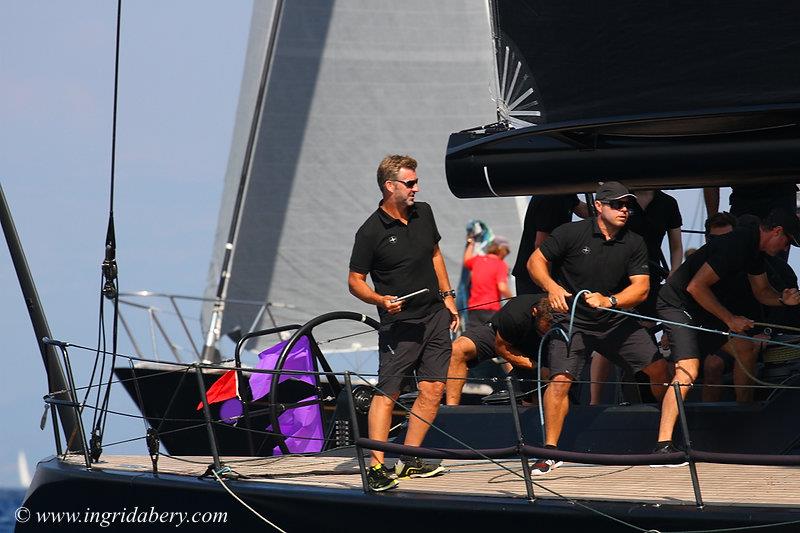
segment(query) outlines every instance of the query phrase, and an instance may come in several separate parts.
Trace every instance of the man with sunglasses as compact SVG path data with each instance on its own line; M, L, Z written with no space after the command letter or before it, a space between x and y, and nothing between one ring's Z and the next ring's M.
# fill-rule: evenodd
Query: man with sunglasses
M636 383L636 374L654 359L658 351L652 338L636 319L599 308L632 309L646 299L649 288L649 272L647 248L641 236L627 230L626 225L635 197L619 182L605 182L597 189L595 205L597 217L565 224L555 229L529 259L528 268L534 281L547 291L555 322L568 330L572 305L577 305L570 343L558 338L551 339L549 350L551 380L544 395L545 433L545 447L556 448L569 406L569 392L572 382L577 378L593 351L603 354L622 368L625 382ZM549 459L535 461L531 474L544 475L562 463ZM640 402L638 387L628 384L622 388L627 401ZM581 290L589 290L576 303L572 298Z
M350 292L363 301L377 306L381 324L379 332L379 366L378 393L373 397L368 417L369 435L373 440L387 441L394 403L399 395L404 379L416 370L419 394L413 405L405 440L407 446L420 446L439 408L451 357L451 333L456 331L459 320L443 257L438 245L440 236L429 204L414 201L420 189L416 173L417 161L408 156L390 155L382 160L377 171L377 181L383 196L378 208L357 231L350 261L348 281ZM395 477L384 467L384 452L373 450L368 477L369 487L375 491L387 490L397 485L399 479L410 477L430 477L444 472L440 465L426 463L415 457L401 457L395 467ZM366 282L367 275L371 275L374 290Z
M795 214L782 208L775 208L762 221L748 215L743 216L732 232L715 237L688 258L661 288L657 304L658 315L665 321L742 334L754 327L752 318L735 314L723 298L721 288L736 282L737 277L746 274L753 295L760 304L776 307L800 305L800 294L796 288L788 288L778 293L769 282L765 269L765 255L775 256L786 251L790 245L800 246L800 222ZM682 396L686 395L689 387L698 377L701 358L719 349L727 341L727 336L700 331L664 322L664 330L669 336L671 351L670 357L675 363L675 382L680 383ZM676 451L671 440L678 413L675 395L667 393L663 399L656 453L670 453ZM752 218L752 222L746 223L745 217Z

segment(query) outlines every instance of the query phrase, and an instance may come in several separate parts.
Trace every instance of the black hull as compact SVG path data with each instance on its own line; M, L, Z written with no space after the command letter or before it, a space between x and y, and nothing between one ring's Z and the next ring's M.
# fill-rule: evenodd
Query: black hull
M241 498L263 515L288 532L315 531L355 531L362 528L377 529L383 532L408 532L410 528L430 525L440 531L474 532L478 527L489 526L494 530L516 530L523 524L541 531L590 531L597 533L629 530L624 525L570 503L558 500L540 499L532 502L519 498L492 498L412 494L400 492L366 494L358 490L321 488L278 483L260 483L249 481L228 481L228 486ZM93 511L149 513L152 507L158 512L227 513L225 524L183 524L180 529L195 531L219 531L225 528L270 529L267 525L227 494L216 480L166 475L155 477L151 474L93 471L49 459L39 464L24 504L33 516L27 523L17 525L17 531L53 531L53 523L38 524L34 513L43 511L84 513L88 509ZM656 529L661 531L753 526L800 520L800 509L735 506L707 506L701 510L689 505L652 505L588 500L584 502L593 509L645 529ZM176 530L176 523L122 524L116 522L111 530L145 528L149 531ZM770 527L770 531L797 531L797 524Z

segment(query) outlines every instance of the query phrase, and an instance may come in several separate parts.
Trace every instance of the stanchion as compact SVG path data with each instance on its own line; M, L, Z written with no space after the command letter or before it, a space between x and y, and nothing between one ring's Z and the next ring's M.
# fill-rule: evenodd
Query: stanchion
M206 423L210 446L215 469L217 471L221 470L221 464L214 429L212 423L210 408L208 402L207 394L202 374L202 369L199 363L194 364L198 386L203 404L203 410Z
M353 391L351 378L351 374L348 370L345 374L345 384L347 393L349 413L351 420L351 425L359 468L362 481L362 487L365 493L369 492L369 488L366 465L363 455L363 450L358 444L360 437L357 418L354 403Z
M675 382L673 385L680 418L687 460L689 465L692 482L697 508L701 510L704 506L702 498L695 462L690 455L691 447L691 443L684 405L679 383Z
M513 379L510 376L506 378L507 389L509 394L510 405L518 440L520 451L524 445L524 439L520 422ZM528 498L529 501L535 501L535 496L532 483L528 459L524 454L520 453L524 479Z
M80 403L77 400L77 391L74 380L74 376L66 345L59 345L61 351L67 373L67 379L70 390L70 397L71 403L75 410L77 426L77 430L80 434L86 468L91 470L91 459L89 453L89 448L86 441L85 435L85 430L82 419L82 411ZM67 450L72 449L70 443L75 434L67 443Z
M58 420L55 406L50 406L50 404L46 404L51 412L52 423L54 431L55 442L57 455L60 456L62 455L63 451L58 430L59 426L58 424Z

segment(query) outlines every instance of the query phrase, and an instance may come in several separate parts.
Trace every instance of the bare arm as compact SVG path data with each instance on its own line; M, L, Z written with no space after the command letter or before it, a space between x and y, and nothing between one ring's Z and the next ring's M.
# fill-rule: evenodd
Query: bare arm
M532 360L503 339L499 333L496 333L495 342L495 350L498 355L515 367L530 369L534 369L536 366Z
M381 295L374 291L366 282L366 274L350 271L348 278L348 284L350 292L355 296L366 303L385 308L391 315L400 312L403 302L391 302L397 297L394 295Z
M629 277L630 283L627 287L615 295L618 308L629 309L635 307L646 300L649 290L650 285L649 280L649 275L637 275ZM597 308L611 308L611 303L609 297L598 293L585 294L586 303L592 307Z
M546 240L550 233L542 231L538 231L536 232L534 248L538 249L541 244Z
M573 210L573 213L579 217L584 219L590 217L589 212L587 204L580 200Z
M527 269L534 282L548 292L548 299L554 310L561 312L567 312L569 308L566 302L566 298L572 295L553 280L550 274L550 262L545 258L540 249L536 249L529 259L527 265Z
M669 229L667 234L670 253L670 274L674 273L682 263L683 257L683 249L681 233L681 227Z
M743 332L753 327L753 321L748 318L740 316L734 314L721 304L710 288L720 279L714 270L708 263L704 263L697 272L687 286L687 291L701 307L721 320L726 324L731 331L738 333ZM704 354L698 354L699 357Z
M463 261L465 263L471 259L474 255L474 238L467 238L467 245L464 252Z
M513 295L507 281L508 280L504 281L498 282L498 290L502 298L511 298Z
M445 262L438 244L434 248L432 259L440 291L450 291L451 288L446 268ZM454 298L448 295L444 300L444 304L451 314L450 330L454 332L458 329L459 317L456 307Z
M759 275L750 275L748 276L753 293L755 297L761 304L769 306L779 306L784 305L793 306L800 304L800 296L797 289L793 288L789 288L780 293L772 287L768 280L767 275L764 273Z
M707 212L707 216L713 215L719 212L719 202L720 198L719 187L708 187L703 189L703 194Z

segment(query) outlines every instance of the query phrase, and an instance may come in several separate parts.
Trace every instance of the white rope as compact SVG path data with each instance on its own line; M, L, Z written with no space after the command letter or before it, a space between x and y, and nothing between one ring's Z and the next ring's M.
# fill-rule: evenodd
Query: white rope
M259 518L266 523L281 533L287 533L284 530L270 521L236 495L223 481L215 470L212 469L212 473L217 480L228 493L235 499Z

